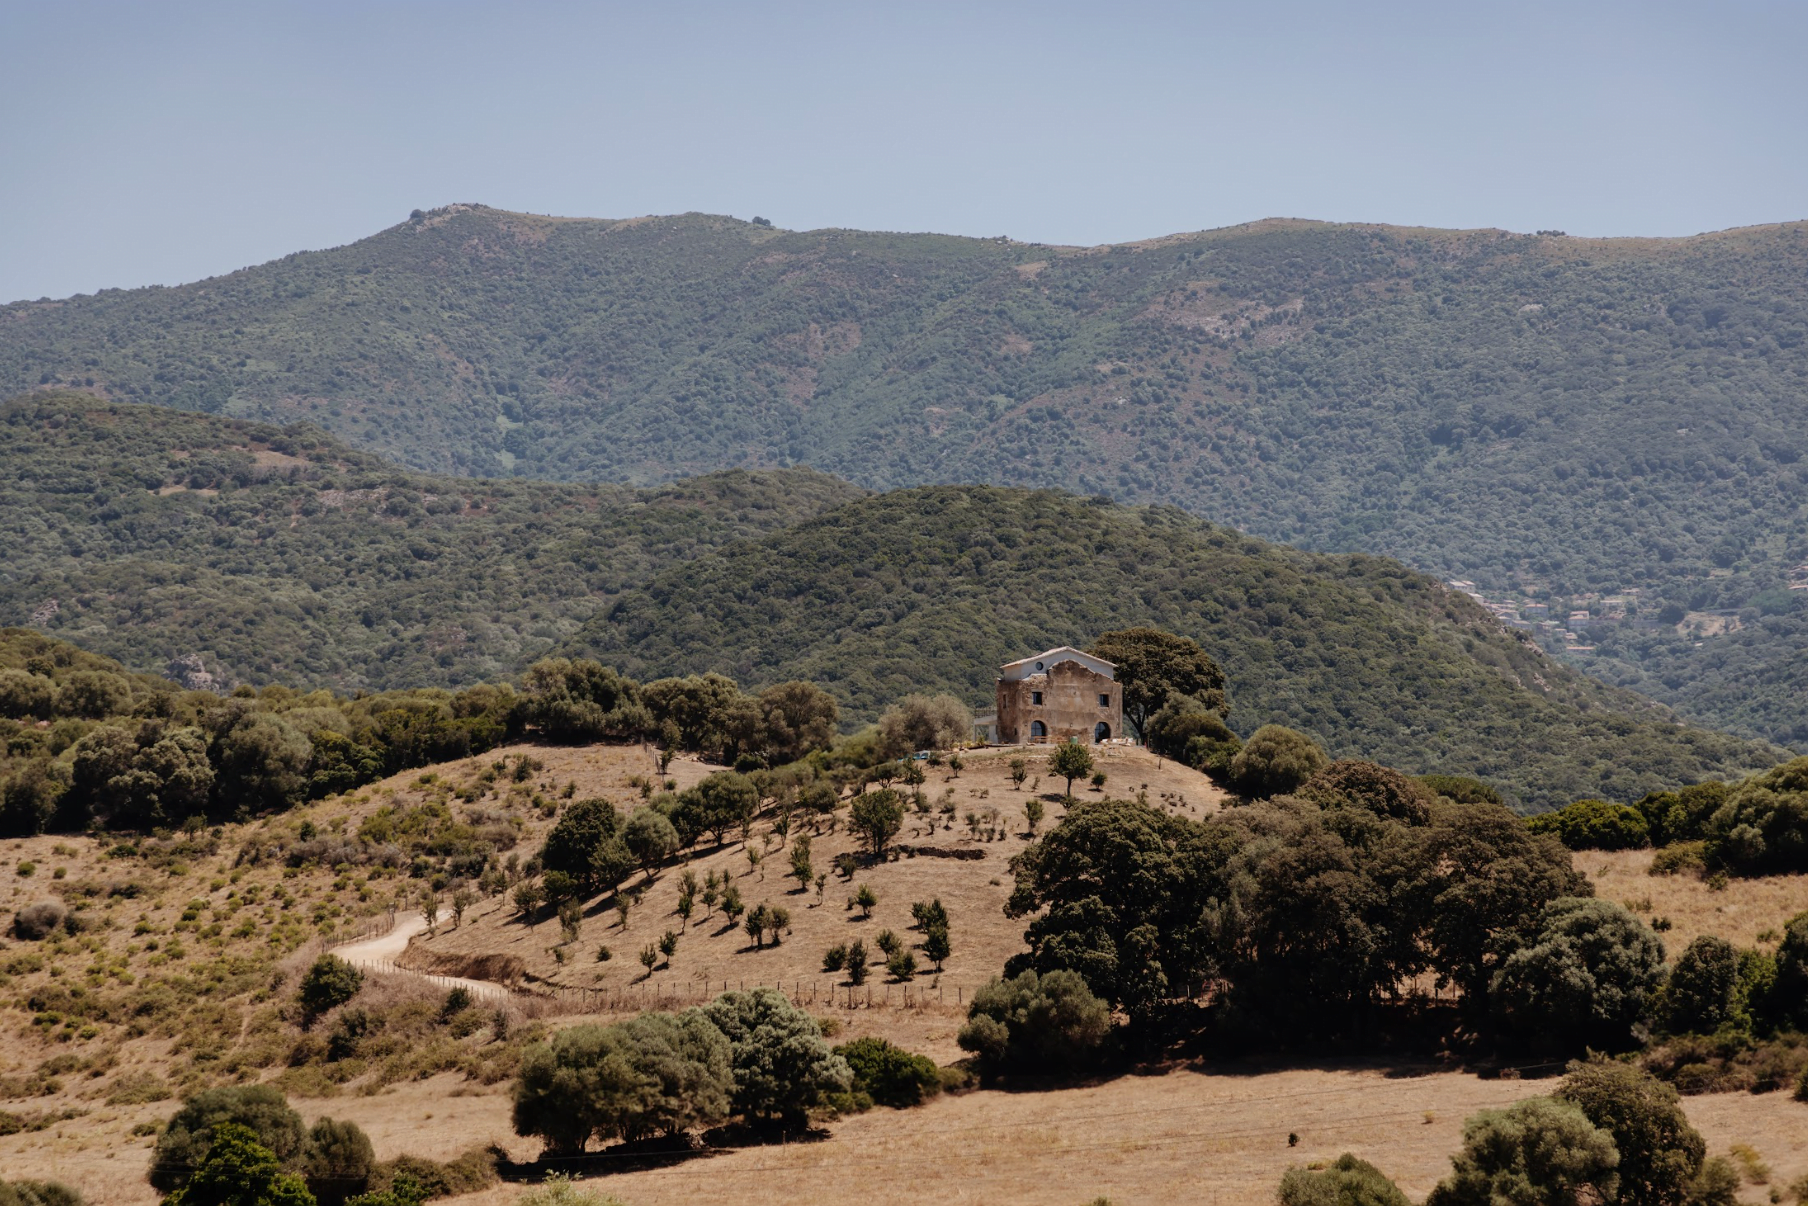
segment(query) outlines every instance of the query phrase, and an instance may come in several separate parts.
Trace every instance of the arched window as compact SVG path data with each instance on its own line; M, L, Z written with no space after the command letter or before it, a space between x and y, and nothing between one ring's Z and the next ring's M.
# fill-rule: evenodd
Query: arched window
M1100 721L1095 727L1093 735L1095 743L1102 743L1110 739L1111 733L1109 724Z
M1030 734L1032 738L1045 738L1047 735L1046 725L1042 721L1038 720L1032 722L1030 728Z

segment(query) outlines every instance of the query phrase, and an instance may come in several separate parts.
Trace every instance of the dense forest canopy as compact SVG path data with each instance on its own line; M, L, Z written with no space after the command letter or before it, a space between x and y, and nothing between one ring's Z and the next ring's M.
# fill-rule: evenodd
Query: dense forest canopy
M1781 224L1676 240L1609 240L1278 221L1097 249L840 230L793 232L701 214L619 221L563 220L451 205L342 248L306 253L182 287L119 291L0 307L0 394L56 385L225 415L314 422L364 448L429 471L653 484L729 467L814 466L876 489L950 480L1061 487L1179 506L1266 538L1321 550L1380 553L1503 596L1640 592L1639 613L1742 609L1786 619L1786 634L1758 626L1734 659L1659 630L1597 652L1605 678L1636 683L1698 719L1784 742L1808 743L1807 683L1763 671L1800 653L1806 591L1788 592L1790 568L1808 563L1808 429L1799 422L1808 355L1808 223Z
M1480 774L1508 786L1524 804L1561 804L1583 795L1619 799L1776 763L1781 750L1677 724L1663 708L1565 669L1501 628L1472 601L1390 560L1289 551L1198 520L1175 508L1136 508L1057 492L985 487L921 489L874 496L810 470L732 471L652 489L426 476L386 465L319 432L53 394L0 409L0 551L12 571L0 585L0 622L31 625L142 670L221 690L242 683L340 691L457 687L514 676L547 652L592 654L640 678L718 670L756 688L802 677L825 685L857 724L911 691L951 690L971 706L988 703L997 665L1026 651L1146 622L1200 640L1228 673L1233 725L1245 735L1273 721L1310 731L1338 754L1378 758L1412 771Z
M1781 750L1678 724L1665 709L1563 667L1499 626L1474 601L1392 561L1362 556L1313 554L1271 545L1166 508L1135 508L1054 492L988 487L929 487L870 496L763 538L738 543L663 573L594 617L571 646L640 676L714 669L753 684L803 677L829 688L856 716L868 716L910 691L946 689L979 705L990 700L997 667L1029 650L1065 643L1083 647L1100 632L1144 623L1198 640L1225 671L1233 728L1246 735L1268 722L1313 733L1337 756L1369 757L1416 773L1469 773L1508 786L1524 803L1550 806L1587 794L1626 800L1665 783L1692 782L1774 763Z
M514 673L570 637L601 602L661 569L738 538L771 530L861 494L846 483L806 470L721 473L674 485L644 489L437 477L401 470L313 430L287 429L143 406L103 405L77 395L51 395L0 407L0 555L9 570L0 580L0 623L28 624L148 670L215 686L271 682L340 689L457 686Z

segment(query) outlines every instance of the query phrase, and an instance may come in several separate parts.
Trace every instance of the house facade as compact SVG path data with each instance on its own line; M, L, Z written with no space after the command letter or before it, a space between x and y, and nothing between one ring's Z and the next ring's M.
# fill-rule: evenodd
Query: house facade
M1113 663L1070 647L1059 647L1003 666L996 684L996 741L1005 745L1055 743L1071 739L1091 745L1123 736L1122 701Z

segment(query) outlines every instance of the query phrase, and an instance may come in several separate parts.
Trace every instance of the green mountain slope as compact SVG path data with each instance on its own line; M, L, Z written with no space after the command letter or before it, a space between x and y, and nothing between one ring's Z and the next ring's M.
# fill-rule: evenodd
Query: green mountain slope
M436 477L397 469L319 433L64 395L40 396L0 407L0 625L26 623L142 670L169 673L172 658L194 658L178 674L203 670L227 685L239 681L353 689L464 684L512 672L566 640L600 604L657 571L730 541L773 530L860 495L859 489L812 471L726 472L655 490Z
M663 573L598 616L572 645L642 675L713 669L756 683L806 676L839 693L857 715L869 715L904 692L942 686L979 705L989 700L998 664L1059 643L1082 644L1105 629L1146 622L1198 638L1222 663L1230 680L1234 725L1246 733L1271 720L1312 731L1338 756L1363 756L1418 772L1474 773L1509 786L1527 806L1545 806L1588 794L1629 799L1666 782L1691 781L1775 762L1775 748L1677 724L1663 708L1553 663L1527 642L1507 634L1473 601L1386 559L1305 553L1269 545L1167 508L1132 508L1055 492L979 487L933 487L872 496L758 540L739 543Z
M873 488L956 481L1060 487L1180 506L1274 541L1395 556L1425 571L1475 580L1488 593L1573 597L1640 589L1639 610L1740 608L1784 586L1788 567L1808 562L1808 224L1796 223L1673 240L1596 240L1279 221L1095 250L858 231L787 232L702 214L617 221L548 219L454 205L343 248L303 254L192 285L0 306L0 391L63 384L121 397L245 417L314 421L358 446L431 471L652 483L728 467L815 466ZM1618 675L1682 677L1669 698L1692 715L1791 740L1808 722L1808 690L1781 691L1778 712L1729 708L1710 667L1682 654L1645 663L1626 645Z

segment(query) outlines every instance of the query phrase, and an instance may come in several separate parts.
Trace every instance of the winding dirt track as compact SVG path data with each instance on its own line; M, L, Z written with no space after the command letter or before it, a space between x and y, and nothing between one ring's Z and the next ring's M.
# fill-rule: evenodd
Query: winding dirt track
M404 916L386 933L333 948L332 953L361 969L395 975L412 976L446 988L463 987L474 997L494 1001L506 1001L510 995L504 986L488 981L426 973L399 966L395 961L405 950L413 937L427 929L426 919L417 913Z

